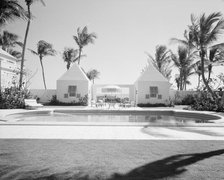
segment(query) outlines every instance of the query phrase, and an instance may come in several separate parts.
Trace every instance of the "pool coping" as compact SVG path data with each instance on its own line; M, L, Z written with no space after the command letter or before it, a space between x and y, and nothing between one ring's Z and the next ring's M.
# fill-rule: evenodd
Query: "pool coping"
M97 125L76 125L66 124L51 125L41 124L43 125L33 124L25 125L0 123L0 139L71 139L75 140L77 139L81 140L86 139L93 140L91 139L110 140L219 140L224 141L224 126L219 126L207 127L203 125L203 127L194 126L190 127L165 127L151 126L153 127L118 125L120 126L110 125L103 126ZM133 109L127 108L126 111L143 111L161 111L190 112L202 114L209 114L214 115L220 118L219 122L224 124L224 116L222 113L221 115L215 112L199 111L193 111L169 108L143 108ZM83 110L87 111L94 108L72 108L68 107L58 108L53 108L46 108L34 110L26 110L22 109L10 110L0 110L0 119L8 115L16 113L39 111L52 111L53 109L72 110ZM149 128L149 132L144 131ZM115 109L111 111L116 112Z
M33 123L35 122L29 123L19 123L15 121L18 119L9 118L8 116L15 114L25 113L40 112L49 112L51 113L59 111L67 112L71 112L86 113L84 112L93 113L119 113L121 114L126 113L159 112L170 112L176 114L182 114L181 117L186 117L186 114L190 115L194 117L198 115L199 115L199 117L206 115L207 117L208 115L217 119L206 119L211 122L215 122L214 124L210 123L207 126L205 122L203 125L191 126L194 127L204 127L208 126L215 127L220 127L224 126L224 116L221 115L216 112L208 111L196 111L179 109L163 108L141 108L137 107L135 108L113 109L105 109L99 108L85 107L77 108L65 107L61 108L63 107L56 108L58 107L53 107L51 108L40 108L33 110L20 109L8 110L0 110L0 125L15 125L44 126L146 126L150 124L144 122L140 123L123 123L119 122L119 123L114 122L108 123L110 122L102 123L104 122L97 123L99 122L68 122L64 123L64 122L60 123L60 122L55 123L47 122ZM154 127L163 127L158 125L159 126L151 126Z

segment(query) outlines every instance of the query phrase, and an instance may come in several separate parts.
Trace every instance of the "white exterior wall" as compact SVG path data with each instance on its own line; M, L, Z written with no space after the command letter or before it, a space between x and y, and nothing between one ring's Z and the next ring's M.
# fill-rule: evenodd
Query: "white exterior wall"
M7 56L6 52L3 52L6 54L0 54L0 87L3 89L9 87L11 87L15 81L16 82L18 79L18 69L16 59L16 58L10 56L12 55Z
M61 102L69 103L73 101L77 101L76 102L80 99L76 97L69 97L68 95L68 98L64 98L64 94L68 94L68 86L77 86L77 89L76 94L80 94L82 98L83 97L86 95L88 95L89 97L88 99L90 99L90 94L91 93L90 88L92 86L88 85L91 84L87 81L71 80L58 80L57 83L57 99Z
M30 91L32 98L36 98L36 97L40 98L39 101L41 103L45 103L50 102L50 101L52 98L52 96L56 95L56 89L46 89L48 90L42 89L31 89Z
M146 104L148 103L153 104L160 103L167 104L169 101L169 92L170 84L168 82L164 82L146 81L137 81L135 85L137 92L136 103L139 104L141 103ZM154 98L153 97L149 97L149 99L146 99L146 94L149 94L150 96L150 86L157 86L158 88L158 94L160 94L162 95L162 99L158 99L158 97Z

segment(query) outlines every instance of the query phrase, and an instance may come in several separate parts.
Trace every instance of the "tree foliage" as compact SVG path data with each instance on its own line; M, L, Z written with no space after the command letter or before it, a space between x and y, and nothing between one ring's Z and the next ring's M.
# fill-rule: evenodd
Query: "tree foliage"
M191 15L191 25L190 25L188 30L189 38L190 42L195 46L199 53L201 64L201 74L203 82L205 86L208 91L212 96L212 98L216 99L217 95L213 92L212 87L209 86L209 79L206 79L205 74L205 66L206 60L210 61L211 63L211 59L209 58L205 58L208 57L207 51L210 49L214 51L209 53L213 56L216 50L214 48L222 49L224 45L224 43L218 44L213 45L218 39L221 33L222 35L224 28L224 21L222 17L222 14L218 12L214 13L211 13L211 14L207 16L204 14L198 17L196 17L193 15Z
M70 68L71 64L77 61L78 59L78 50L76 50L72 48L65 48L63 54L64 63L65 61L67 64L66 66L67 70Z
M29 49L33 54L39 56L39 58L42 70L42 75L45 89L47 89L45 78L44 68L43 63L43 57L49 56L53 56L56 55L56 51L53 49L53 45L43 40L40 40L37 44L37 51L36 51Z
M92 45L94 42L94 41L97 37L95 33L88 33L88 29L86 25L82 30L80 27L77 29L77 35L72 37L74 38L74 39L79 48L79 55L78 64L80 64L81 54L82 56L82 50L84 46L86 46L91 43Z
M90 81L92 80L93 82L94 85L94 80L97 78L99 78L100 72L95 69L91 69L93 70L89 70L86 74Z
M7 23L14 20L14 19L21 18L25 19L26 18L26 14L24 9L23 8L19 3L18 0L1 0L0 3L0 28L6 24Z
M179 90L186 90L186 85L190 83L188 80L189 77L194 74L194 70L195 66L194 59L195 61L194 53L189 54L188 52L188 48L183 46L180 46L179 45L177 54L172 54L171 59L173 60L174 64L178 69L179 71L179 75L176 79L177 85Z
M167 47L163 45L160 45L156 46L155 56L154 57L147 53L148 59L148 61L151 61L153 64L163 76L169 80L171 78L171 74L172 70L170 65L171 61L171 51L167 49ZM147 62L149 63L151 62ZM147 69L147 66L146 67Z

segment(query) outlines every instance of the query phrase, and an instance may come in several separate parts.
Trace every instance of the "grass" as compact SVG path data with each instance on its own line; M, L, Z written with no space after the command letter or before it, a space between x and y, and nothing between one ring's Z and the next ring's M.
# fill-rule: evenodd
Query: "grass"
M125 140L14 140L0 139L0 179L17 179L33 179L40 180L49 179L51 180L56 179L60 180L67 179L90 180L139 180L162 179L222 179L224 176L223 168L224 156L224 141L156 141L150 140L146 141L140 140L139 141L133 140L129 141Z

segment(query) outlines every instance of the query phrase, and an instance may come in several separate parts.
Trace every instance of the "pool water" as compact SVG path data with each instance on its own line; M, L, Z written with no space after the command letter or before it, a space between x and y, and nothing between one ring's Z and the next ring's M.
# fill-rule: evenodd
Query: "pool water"
M138 114L134 113L121 113L123 114L115 113L76 113L48 112L43 113L20 113L9 116L17 121L14 122L19 123L26 124L35 123L33 124L57 123L62 124L60 123L78 124L82 123L83 124L113 124L120 125L118 124L136 125L140 125L161 126L189 126L202 124L213 123L213 121L206 120L206 117L204 120L201 118L182 117L172 115L171 113L146 113L148 112Z

